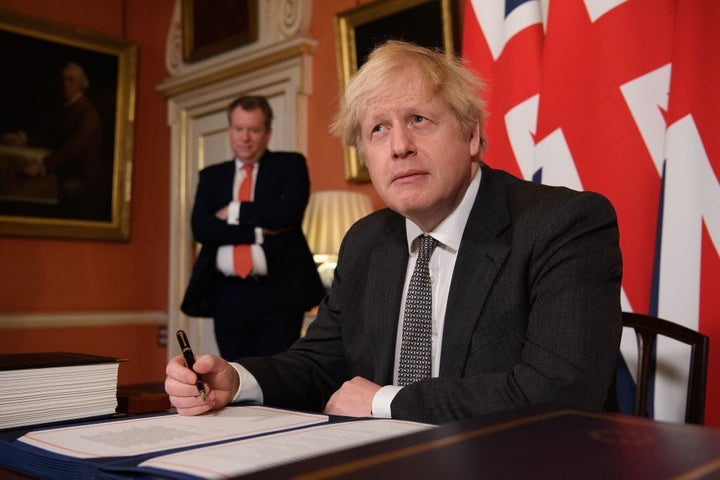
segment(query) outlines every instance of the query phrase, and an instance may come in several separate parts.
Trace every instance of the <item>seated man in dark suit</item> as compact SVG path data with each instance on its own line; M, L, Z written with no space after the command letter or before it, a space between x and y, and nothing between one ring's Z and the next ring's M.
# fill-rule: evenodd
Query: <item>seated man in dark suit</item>
M393 40L375 50L348 85L332 130L348 145L354 145L365 162L375 189L388 207L357 222L344 238L330 294L324 299L306 336L284 353L267 358L242 358L232 364L210 355L198 355L194 370L201 374L210 394L205 402L197 397L196 376L177 356L167 366L166 390L180 415L193 415L220 408L233 401L251 400L273 406L320 411L336 415L386 417L435 423L536 404L550 404L584 410L602 410L613 378L621 331L620 289L622 264L615 211L602 195L527 182L483 164L485 111L483 101L476 96L481 82L460 64L443 54Z

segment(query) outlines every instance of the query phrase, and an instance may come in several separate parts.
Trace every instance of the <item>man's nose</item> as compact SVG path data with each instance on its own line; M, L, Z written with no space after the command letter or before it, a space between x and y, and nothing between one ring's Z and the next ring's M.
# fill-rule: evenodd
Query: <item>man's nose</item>
M405 158L416 153L412 136L405 126L397 126L393 128L391 135L391 146L394 159L395 158Z

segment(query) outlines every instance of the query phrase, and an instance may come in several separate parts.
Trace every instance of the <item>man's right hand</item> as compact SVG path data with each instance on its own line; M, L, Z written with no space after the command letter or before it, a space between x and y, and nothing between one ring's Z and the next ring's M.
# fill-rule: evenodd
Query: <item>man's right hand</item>
M233 400L240 387L240 380L236 369L223 359L214 355L197 355L193 370L187 368L182 356L176 356L167 364L166 371L165 389L169 396L170 401L180 415L198 415L208 411L221 409ZM201 375L206 388L207 397L204 401L199 397L196 383L197 374Z

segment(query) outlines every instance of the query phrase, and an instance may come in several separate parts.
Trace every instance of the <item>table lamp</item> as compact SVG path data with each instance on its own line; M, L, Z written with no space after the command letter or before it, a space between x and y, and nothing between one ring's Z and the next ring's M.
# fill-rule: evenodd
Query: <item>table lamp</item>
M311 193L302 224L302 228L314 257L322 281L328 291L331 285L341 242L345 234L354 222L372 212L372 207L370 199L367 195L357 192L333 190L334 191L319 191Z

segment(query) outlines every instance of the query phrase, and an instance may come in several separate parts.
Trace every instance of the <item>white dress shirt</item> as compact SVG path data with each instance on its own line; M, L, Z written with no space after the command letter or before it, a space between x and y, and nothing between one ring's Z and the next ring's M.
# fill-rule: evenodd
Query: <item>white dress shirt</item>
M432 292L432 335L431 358L431 375L436 378L439 374L442 340L447 302L453 272L463 233L479 188L481 173L480 169L469 185L461 202L451 214L447 217L431 232L424 232L415 224L406 218L406 231L409 255L398 324L393 375L393 385L383 386L376 394L373 400L372 411L373 416L383 418L391 418L390 404L401 388L397 383L406 296L412 274L417 260L419 247L418 237L425 234L433 236L438 242L429 263Z
M246 176L243 162L235 158L236 168L233 185L234 199L228 206L228 216L227 223L233 225L238 225L240 218L241 203L237 198L239 191L240 184L244 181ZM263 243L264 239L261 227L255 227L255 244L251 244L251 257L253 265L251 274L256 276L267 275L267 264L264 252L261 246ZM233 257L233 245L223 245L218 248L216 260L216 266L220 272L227 276L235 276ZM258 163L253 164L252 177L251 198L254 198L255 184L259 167Z

